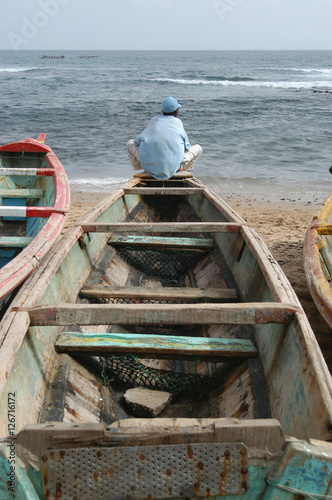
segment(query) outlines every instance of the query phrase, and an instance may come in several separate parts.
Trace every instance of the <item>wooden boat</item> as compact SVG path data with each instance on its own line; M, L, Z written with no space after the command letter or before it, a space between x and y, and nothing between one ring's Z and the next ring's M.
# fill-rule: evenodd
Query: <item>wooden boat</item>
M322 207L318 215L314 217L312 222L305 235L304 248L304 267L309 289L317 308L330 327L332 328L332 291L331 287L332 273L332 194L324 202Z
M59 235L65 221L70 202L69 183L63 167L51 149L44 144L45 134L40 134L37 140L27 139L0 147L0 195L1 199L0 214L0 311L5 309L5 305L10 301L13 292L39 264L41 260L52 246Z
M21 498L70 499L148 499L217 497L251 499L319 498L331 493L332 380L312 330L297 298L281 269L257 234L226 204L194 177L180 174L167 181L156 181L148 177L136 176L89 212L67 232L23 286L2 321L0 332L0 413L1 417L0 498L8 498L8 487L15 487ZM142 405L141 398L128 408L122 394L138 386L141 397L152 396L152 402ZM160 394L172 402L162 409L158 401ZM9 467L11 458L15 461L13 471Z

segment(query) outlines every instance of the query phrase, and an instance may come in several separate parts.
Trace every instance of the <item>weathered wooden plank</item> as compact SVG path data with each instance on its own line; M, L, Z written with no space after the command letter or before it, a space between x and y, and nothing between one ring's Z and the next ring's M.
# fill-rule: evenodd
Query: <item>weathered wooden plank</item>
M8 216L13 217L40 217L45 218L49 217L54 213L58 214L62 214L67 213L67 209L63 208L32 206L0 206L0 217Z
M210 250L213 248L214 242L212 239L194 238L168 237L141 236L137 235L125 235L127 236L113 234L108 241L108 244L119 247L120 246L125 246L132 245L144 247L153 247L172 248L179 247L183 249L197 249Z
M118 223L97 223L83 224L82 228L84 232L113 232L117 231L144 232L156 232L160 233L167 232L208 232L212 233L233 232L240 232L243 224L231 223L213 223L203 222L189 223L183 222L177 223L171 222L159 223L122 222Z
M2 236L4 237L0 237L0 247L13 247L24 248L30 244L34 239L33 237L18 237Z
M58 325L62 326L75 325L103 325L107 324L120 325L147 325L202 324L244 324L289 323L293 320L295 312L301 312L301 309L291 304L271 303L219 304L210 304L205 304L85 304L53 304L36 306L31 308L12 308L17 311L29 311L31 324L35 326Z
M264 449L263 457L266 462L266 453L275 454L281 454L285 446L285 438L279 421L275 419L259 419L215 418L186 419L182 418L146 418L142 419L132 418L118 421L109 427L106 432L105 424L100 424L85 423L78 425L60 423L27 425L17 434L17 443L25 448L35 455L41 456L46 449L62 449L99 446L126 446L176 444L182 443L186 444L198 442L203 443L242 442L251 449L251 455L255 457L255 452L261 456Z
M193 176L194 175L190 172L186 171L181 171L173 174L173 175L169 180L168 178L167 182L171 180L171 179L175 179L192 178ZM133 178L141 178L155 181L157 180L150 175L145 172L141 172L143 173L134 174ZM161 181L159 182L163 182L165 181Z
M105 298L113 298L159 300L196 300L198 301L206 299L216 301L231 300L235 300L237 296L236 290L224 288L212 288L208 289L181 287L144 288L137 286L132 287L110 286L97 285L93 286L89 286L85 285L80 291L80 295L84 297Z
M45 395L44 405L43 406L39 418L39 422L42 423L49 421L56 421L60 422L63 420L68 378L70 370L70 364L71 360L70 356L64 355L60 355L57 360L54 372Z
M175 187L171 188L167 187L166 188L160 187L162 188L156 187L135 187L131 188L124 188L125 194L146 195L184 195L203 194L203 188L185 187Z
M40 175L47 176L51 176L55 174L55 172L54 168L0 168L0 175L7 176L36 176Z
M11 197L17 198L15 197L22 198L43 198L45 192L41 189L26 189L10 188L6 188L2 187L1 189L0 187L0 197L8 197L13 198Z
M250 340L242 339L191 337L136 334L106 333L102 334L90 333L70 333L65 332L58 337L55 347L58 352L69 352L77 354L105 355L119 354L117 355L133 354L139 357L149 358L174 359L194 359L198 360L207 359L213 359L244 358L256 356L257 352L255 348Z

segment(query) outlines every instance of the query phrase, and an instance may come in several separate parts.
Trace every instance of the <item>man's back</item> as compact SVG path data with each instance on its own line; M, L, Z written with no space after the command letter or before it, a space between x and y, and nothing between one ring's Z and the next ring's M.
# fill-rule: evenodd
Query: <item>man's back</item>
M139 146L139 154L142 167L146 172L151 174L158 179L169 179L179 168L185 151L189 150L190 144L182 123L180 119L170 115L160 115L152 119L146 129L140 134L136 138L134 142L136 146Z

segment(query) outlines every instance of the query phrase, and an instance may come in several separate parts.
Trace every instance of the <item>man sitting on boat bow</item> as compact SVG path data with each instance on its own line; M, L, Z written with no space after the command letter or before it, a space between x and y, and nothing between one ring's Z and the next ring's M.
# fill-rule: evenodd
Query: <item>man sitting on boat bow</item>
M191 146L181 120L177 117L181 106L174 97L166 97L162 103L162 115L157 116L152 119L146 129L137 136L135 140L130 139L127 144L128 156L135 170L139 170L143 168L146 172L156 179L163 180L169 179L176 172L180 170L191 171L194 163L202 153L202 149L199 144Z

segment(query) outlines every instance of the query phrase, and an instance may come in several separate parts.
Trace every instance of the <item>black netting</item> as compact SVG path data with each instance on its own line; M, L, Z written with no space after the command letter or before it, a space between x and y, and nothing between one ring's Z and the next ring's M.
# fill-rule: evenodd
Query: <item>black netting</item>
M141 249L130 246L132 247L120 248L118 250L118 254L128 263L133 266L138 270L144 272L147 276L168 279L177 279L179 275L185 272L191 267L195 265L207 252L200 250L176 249L160 249L156 250L148 249Z
M136 298L130 299L132 298L99 298L95 301L99 303L120 304L168 304L183 303L187 303L190 301L186 300L168 300L154 299Z
M170 371L152 368L142 364L135 356L115 356L113 355L108 357L99 357L102 370L102 377L105 383L109 386L110 382L107 374L109 374L121 381L127 383L133 387L142 386L150 389L166 391L175 394L185 391L188 394L206 393L215 388L219 385L213 378L196 374L177 373Z

